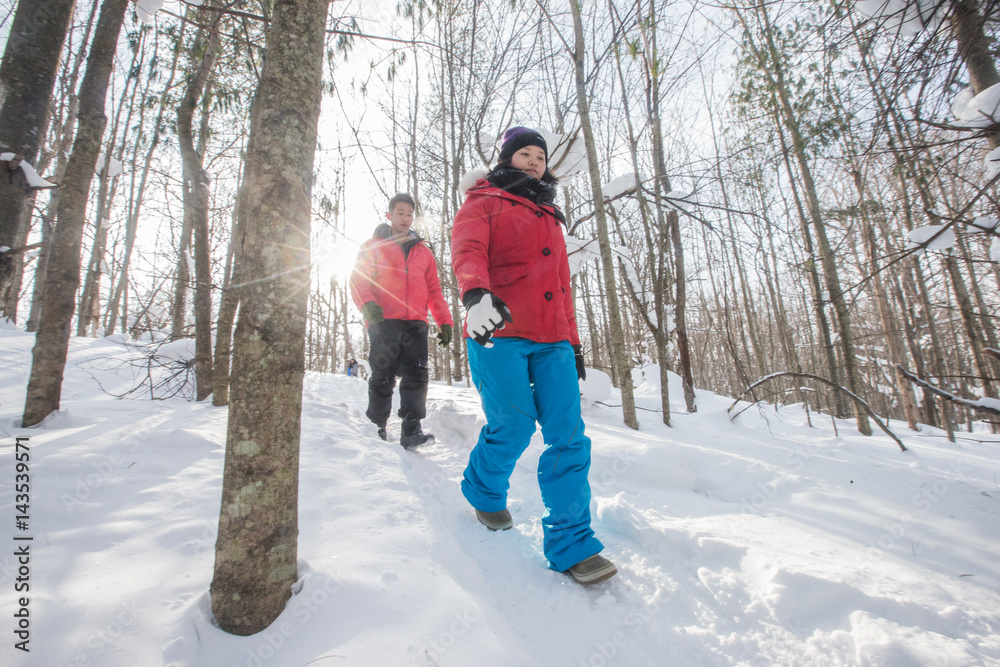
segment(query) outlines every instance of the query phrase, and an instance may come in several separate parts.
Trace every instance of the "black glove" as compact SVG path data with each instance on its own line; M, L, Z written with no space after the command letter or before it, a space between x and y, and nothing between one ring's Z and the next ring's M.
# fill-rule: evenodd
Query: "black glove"
M584 358L581 345L573 345L575 356L576 368L579 380L586 380L586 372Z
M443 324L439 326L440 332L437 334L438 344L443 347L447 347L451 342L453 335L452 326L448 324Z
M511 314L505 303L496 295L482 288L477 288L466 292L462 298L467 310L466 319L466 328L475 341L487 348L492 347L493 343L489 341L495 331L503 328L506 322L513 322Z
M382 307L373 301L369 302L365 303L361 309L362 315L366 322L372 325L377 325L385 320Z

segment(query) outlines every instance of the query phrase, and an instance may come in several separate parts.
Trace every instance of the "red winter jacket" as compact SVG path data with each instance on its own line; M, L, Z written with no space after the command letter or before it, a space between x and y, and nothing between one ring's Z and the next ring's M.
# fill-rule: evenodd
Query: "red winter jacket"
M496 294L508 305L513 321L494 333L494 337L518 337L545 343L567 340L574 345L579 344L566 246L562 226L550 206L538 205L527 199L492 186L483 178L470 190L454 221L452 240L452 263L461 294L475 288L484 288Z
M359 310L366 303L374 301L382 308L385 319L414 320L427 321L427 313L429 308L438 326L453 323L448 306L443 297L434 256L422 239L412 232L401 244L391 237L389 225L383 224L376 228L374 236L362 245L350 281L352 297ZM408 253L404 252L404 245L409 247Z

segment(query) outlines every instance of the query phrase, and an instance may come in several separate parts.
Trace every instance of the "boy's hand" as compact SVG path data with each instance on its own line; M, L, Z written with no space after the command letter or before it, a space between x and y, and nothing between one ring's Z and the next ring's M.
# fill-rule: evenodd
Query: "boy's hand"
M437 334L438 344L443 347L447 347L451 342L453 335L452 326L448 324L441 324L439 333Z
M472 289L462 297L467 306L466 325L468 331L476 342L487 348L493 347L493 343L489 340L496 331L503 328L506 322L513 322L509 309L499 297L487 290L479 289L475 295Z
M383 309L376 302L372 301L364 304L361 310L363 317L368 324L372 325L376 325L384 321Z

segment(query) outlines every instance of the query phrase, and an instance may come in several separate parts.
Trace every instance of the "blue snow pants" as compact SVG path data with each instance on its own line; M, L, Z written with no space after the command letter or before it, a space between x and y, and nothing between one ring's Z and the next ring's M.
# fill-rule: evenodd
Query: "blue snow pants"
M519 338L493 338L494 346L488 349L470 340L468 350L472 378L480 394L487 421L471 454L461 486L463 494L473 507L484 512L497 512L506 508L510 476L536 429L536 422L541 425L544 447L538 465L538 480L546 512L542 519L544 537L543 550L552 570L563 571L602 550L603 546L591 530L589 470L591 461L591 441L584 433L574 352L569 342L541 343Z

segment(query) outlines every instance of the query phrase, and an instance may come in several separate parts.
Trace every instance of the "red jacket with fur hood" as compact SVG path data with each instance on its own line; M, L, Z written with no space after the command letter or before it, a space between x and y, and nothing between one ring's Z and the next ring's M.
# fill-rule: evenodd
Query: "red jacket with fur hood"
M570 273L562 223L557 218L552 206L543 205L493 186L483 178L467 191L466 200L456 215L452 236L452 263L461 295L474 288L484 288L494 293L508 305L513 321L494 333L494 337L519 337L543 343L567 341L576 346L580 343L576 324Z
M385 319L412 320L427 321L427 313L429 308L438 326L453 323L448 306L443 297L433 253L419 236L412 232L401 243L392 238L389 225L383 224L376 228L374 236L363 244L350 279L352 297L359 310L367 302L374 302L381 306Z

